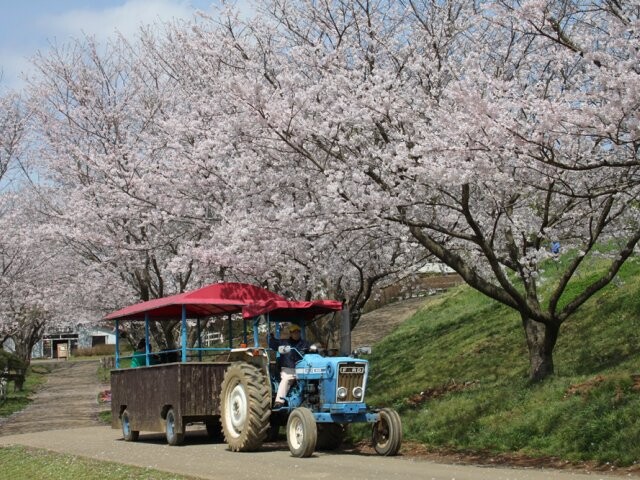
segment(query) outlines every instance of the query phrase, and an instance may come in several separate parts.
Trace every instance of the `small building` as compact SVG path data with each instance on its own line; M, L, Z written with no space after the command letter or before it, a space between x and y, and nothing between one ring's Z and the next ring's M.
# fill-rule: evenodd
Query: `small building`
M101 345L115 345L116 339L115 331L111 328L99 327L88 327L79 329L78 334L78 344L79 348L92 348Z
M73 354L79 348L92 348L99 345L115 345L115 333L113 329L89 326L80 326L76 328L70 327L58 329L51 329L47 330L40 341L36 343L32 351L32 358L65 358Z

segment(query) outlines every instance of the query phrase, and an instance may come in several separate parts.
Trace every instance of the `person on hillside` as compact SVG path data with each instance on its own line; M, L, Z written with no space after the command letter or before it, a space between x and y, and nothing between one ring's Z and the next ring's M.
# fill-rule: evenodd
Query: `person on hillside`
M274 408L280 408L284 405L286 396L291 386L295 379L295 364L302 358L301 355L309 351L310 345L307 341L302 339L300 328L297 324L291 323L288 329L289 333L289 339L277 339L270 334L268 338L269 349L277 350L279 346L290 346L291 350L287 353L281 353L279 359L281 367L280 375L281 379L275 399Z

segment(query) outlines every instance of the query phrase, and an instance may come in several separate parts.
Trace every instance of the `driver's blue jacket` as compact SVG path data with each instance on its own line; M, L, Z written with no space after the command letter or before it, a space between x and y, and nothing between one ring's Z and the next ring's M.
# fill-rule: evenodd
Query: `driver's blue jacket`
M280 354L279 360L281 367L295 368L295 364L301 359L301 355L298 352L302 354L307 353L310 347L310 343L302 339L296 341L292 338L284 339L277 339L271 335L268 338L269 349L277 350L279 346L291 346L292 350L288 353L284 354Z

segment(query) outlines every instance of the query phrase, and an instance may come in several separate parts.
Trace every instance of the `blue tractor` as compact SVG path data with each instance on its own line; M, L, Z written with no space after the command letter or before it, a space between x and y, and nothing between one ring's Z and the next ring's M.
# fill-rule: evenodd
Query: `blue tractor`
M295 366L295 381L288 391L284 405L274 408L275 393L279 384L278 356L289 353L290 346L280 346L277 352L260 345L260 332L265 330L278 337L281 325L286 323L301 326L303 339L307 323L320 315L341 310L343 304L333 301L296 302L272 300L248 305L243 311L244 319L253 319L254 346L233 350L230 357L232 363L227 370L221 388L221 423L225 438L231 449L237 451L256 450L270 434L277 433L280 426L286 425L287 442L293 457L310 457L316 449L328 450L337 448L342 443L348 424L363 422L372 423L372 443L377 454L388 456L398 454L402 440L402 423L397 411L388 408L376 409L368 407L365 401L369 364L366 360L350 356L333 356L314 345L306 352L299 352L300 359Z

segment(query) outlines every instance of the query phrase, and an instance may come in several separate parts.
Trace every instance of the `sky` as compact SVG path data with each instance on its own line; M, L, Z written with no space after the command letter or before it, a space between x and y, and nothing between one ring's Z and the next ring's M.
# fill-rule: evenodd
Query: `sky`
M117 31L127 36L133 36L140 24L146 24L178 18L190 18L196 10L209 11L218 0L0 0L0 89L20 89L23 84L20 73L29 71L29 60L38 50L46 51L52 43L63 44L74 38L80 38L87 34L103 40L111 36Z

